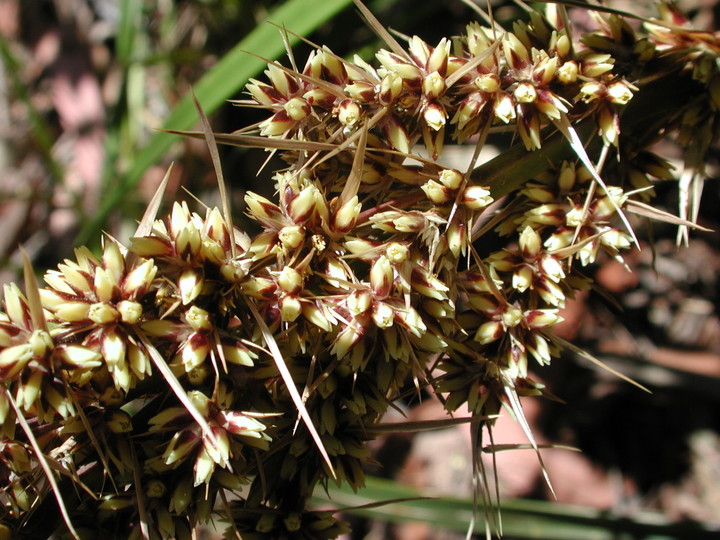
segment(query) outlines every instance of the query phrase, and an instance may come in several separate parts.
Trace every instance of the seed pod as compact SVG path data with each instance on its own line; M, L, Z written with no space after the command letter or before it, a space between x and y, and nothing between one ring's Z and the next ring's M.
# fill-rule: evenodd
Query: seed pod
M208 368L204 365L199 365L188 369L186 368L187 379L190 384L194 386L199 386L203 384L207 380L210 375Z
M269 534L275 529L278 518L277 514L271 513L263 513L259 517L255 527L255 531L264 534Z
M162 497L167 491L167 487L163 481L156 478L150 478L145 485L145 496L151 499L158 499Z
M192 501L193 486L192 485L192 479L188 474L179 479L173 492L169 505L169 510L178 515L182 515L182 514Z
M386 255L389 261L394 264L400 264L407 260L409 253L409 248L405 244L397 242L392 242L387 245L386 251Z
M115 409L110 411L106 416L105 424L110 431L114 433L126 433L131 432L133 428L132 423L132 418L128 413L121 409Z
M302 524L302 514L298 512L290 512L283 520L283 522L287 531L294 532L299 531Z
M143 309L141 304L137 302L128 300L121 300L116 306L118 312L123 323L133 325L139 321L143 313Z
M294 249L300 246L304 240L305 236L304 227L297 225L283 227L278 233L278 238L285 249Z
M103 325L116 322L120 319L120 315L113 305L105 302L96 302L98 303L91 304L88 310L87 318L99 325Z

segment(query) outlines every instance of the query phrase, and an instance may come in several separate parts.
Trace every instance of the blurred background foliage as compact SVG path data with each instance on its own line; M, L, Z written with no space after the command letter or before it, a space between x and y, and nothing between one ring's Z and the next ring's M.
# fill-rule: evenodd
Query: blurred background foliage
M242 97L242 83L262 70L263 58L279 58L284 52L282 33L271 21L345 56L356 54L369 60L381 44L347 0L185 0L0 0L0 282L16 281L21 263L18 246L23 244L40 272L68 256L77 243L97 244L103 230L124 242L171 163L175 164L165 201L188 197L184 189L208 204L215 203L216 180L204 142L163 134L158 129L198 129L190 94L193 89L217 132L231 132L261 120L260 114L225 102ZM657 248L628 259L636 272L632 278L608 261L592 270L609 295L592 291L568 307L566 336L591 349L625 373L654 388L652 397L578 364L573 357L558 363L540 376L557 395L572 405L538 403L532 420L546 442L575 445L584 452L546 451L547 465L560 502L589 505L597 511L584 521L577 516L578 509L534 507L533 512L600 528L599 534L559 536L559 520L546 529L508 527L509 537L618 538L617 522L642 510L664 513L647 519L664 528L630 528L625 534L697 538L709 531L720 507L720 338L717 308L719 260L717 233L696 234L688 247L679 252L672 242L674 230L654 230ZM432 435L398 436L377 442L378 476L401 478L418 489L431 488L461 496L470 492L469 439L462 429ZM417 34L430 44L461 32L474 13L463 1L374 0L366 3L384 25L402 34ZM282 165L271 162L260 170L267 156L263 151L221 147L223 165L239 219L245 190L270 192L272 172ZM515 458L500 458L498 473L505 495L548 499L532 455L517 450ZM358 521L354 538L463 538L462 532L438 532L429 523L416 527ZM697 29L716 30L717 4L709 1L687 3ZM381 497L408 497L407 489L372 482L364 498L338 499L354 505ZM717 231L718 182L710 183L701 212L701 223ZM515 4L494 1L494 16L501 22L512 21L523 13ZM434 418L432 405L408 404L408 416L418 419ZM674 188L659 189L659 204L674 209ZM303 64L310 47L294 39L294 57ZM677 520L707 523L690 529L677 528ZM507 433L508 442L524 442L519 433ZM521 505L509 520L531 511ZM402 510L379 516L389 523ZM425 508L426 517L430 522L437 513ZM632 11L642 7L613 4Z

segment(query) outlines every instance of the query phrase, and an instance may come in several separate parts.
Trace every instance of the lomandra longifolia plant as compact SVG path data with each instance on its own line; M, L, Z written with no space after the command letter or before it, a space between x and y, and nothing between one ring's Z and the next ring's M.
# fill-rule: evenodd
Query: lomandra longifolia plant
M177 201L166 218L155 220L156 199L128 244L107 236L99 255L81 247L38 285L27 262L25 292L13 284L6 286L0 320L1 515L0 538L46 538L56 533L75 538L186 539L203 523L227 528L228 539L331 539L348 530L329 510L310 510L306 504L313 492L333 483L361 487L371 439L393 427L380 421L399 396L433 392L449 412L469 410L478 455L502 407L510 408L535 447L519 398L546 392L529 374L573 346L552 333L568 297L592 284L585 271L599 256L618 258L636 242L631 225L640 215L690 227L703 174L703 158L717 131L720 84L717 36L692 31L672 5L658 5L658 19L627 18L605 9L590 12L597 28L580 36L563 5L549 5L504 29L478 11L484 23L469 22L464 34L429 44L418 37L396 41L358 1L357 6L386 43L371 62L341 58L318 46L305 62L269 63L265 78L248 83L249 105L269 111L264 121L229 135L202 134L210 141L268 148L286 164L275 175L275 197L247 193L243 209L201 208ZM677 219L649 204L655 182L680 176L680 215ZM658 140L673 138L684 152L683 170L676 173L653 150ZM450 141L468 146L471 157L461 170L442 166L443 145ZM252 234L232 226L231 213L243 211L258 227ZM497 159L477 164L479 152L487 143L504 144ZM492 502L480 459L475 459L480 498Z

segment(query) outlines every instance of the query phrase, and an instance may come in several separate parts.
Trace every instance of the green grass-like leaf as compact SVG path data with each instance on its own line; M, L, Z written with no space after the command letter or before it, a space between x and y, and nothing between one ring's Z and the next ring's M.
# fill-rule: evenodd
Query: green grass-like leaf
M657 513L641 512L628 516L615 515L611 512L586 507L534 500L514 499L502 502L503 537L523 539L566 540L610 540L620 538L642 538L665 539L685 538L702 539L717 538L718 531L704 524L692 522L674 523ZM466 532L473 515L473 503L471 499L444 498L424 498L424 494L390 480L366 477L365 488L356 493L347 485L329 490L330 504L337 508L348 508L348 512L377 520L395 523L411 521L422 521L437 529ZM483 534L486 528L481 511L475 517L475 533ZM314 499L327 507L328 499L323 493ZM379 501L391 501L387 505L356 508Z

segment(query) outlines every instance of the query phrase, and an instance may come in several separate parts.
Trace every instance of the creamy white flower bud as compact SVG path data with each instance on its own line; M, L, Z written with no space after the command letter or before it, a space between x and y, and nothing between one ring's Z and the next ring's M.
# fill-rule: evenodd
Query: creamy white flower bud
M502 318L503 324L507 327L514 327L518 325L523 319L523 314L521 309L515 306L507 306L506 311L502 314Z
M430 99L434 99L440 96L444 91L446 86L444 77L443 77L436 71L431 73L423 79L422 86L423 93Z
M519 241L519 245L523 255L526 258L533 259L539 254L541 247L541 239L538 233L531 227L527 225L520 235Z
M579 67L575 61L569 61L564 63L558 68L557 73L557 78L561 83L566 84L570 84L576 82L578 75L579 71Z
M181 299L183 305L188 305L199 296L202 291L204 284L204 278L198 271L190 267L182 272L178 280L178 287L180 291Z
M394 270L388 258L384 255L381 255L373 264L370 273L370 285L377 296L384 297L390 293L394 279Z
M368 310L372 302L372 297L369 291L365 290L352 291L354 292L347 296L346 301L347 307L351 314L355 316L362 314Z
M502 335L503 327L499 321L489 321L479 326L473 339L481 344L488 344L498 339Z
M121 300L116 306L122 321L127 324L136 324L142 315L143 311L141 304L135 301Z
M472 210L479 210L486 207L494 201L489 190L481 186L467 186L464 191L461 201L466 207Z
M463 181L463 175L459 171L452 169L443 169L438 176L438 179L443 185L452 190L456 190L459 189Z
M279 301L280 314L283 321L286 322L292 322L296 320L302 312L302 308L301 301L296 296L286 295Z
M513 93L516 100L520 103L534 103L537 99L537 91L532 83L526 82L520 82L516 88Z
M352 229L362 208L362 204L360 203L357 195L351 198L336 211L334 218L334 228L340 232L346 232Z
M387 245L386 251L386 255L389 261L394 264L399 264L403 262L408 259L409 253L409 248L405 244L397 242L392 242Z
M514 104L512 98L506 93L502 93L495 99L494 112L496 117L505 123L509 123L510 121L515 119L516 116Z
M443 106L436 102L432 102L428 104L423 113L423 118L428 126L434 131L438 131L444 127L447 119L447 114Z
M494 73L487 73L477 77L474 81L474 85L480 90L487 93L495 93L499 89L500 85L500 81L498 76Z
M429 200L436 204L444 204L453 200L453 194L451 190L442 184L433 180L429 180L420 187L425 193Z
M351 127L355 126L358 122L361 116L361 109L359 104L355 101L351 99L345 99L337 106L337 116L340 123L346 126Z
M210 331L213 327L210 315L207 311L193 304L187 311L184 318L194 331Z
M302 289L303 283L303 277L298 271L291 267L285 266L279 274L277 278L277 283L281 290L287 293L294 294L298 293Z
M372 316L373 320L379 328L387 328L393 325L394 315L393 309L386 303L377 301L379 302L374 302Z
M120 315L113 305L105 302L99 302L91 305L90 306L87 317L92 321L100 325L112 323L116 322L120 319Z
M296 121L301 121L308 117L312 109L305 99L294 97L285 103L284 108L290 118Z
M623 105L627 104L633 98L633 93L624 81L616 81L607 86L607 91L610 101L616 104Z

